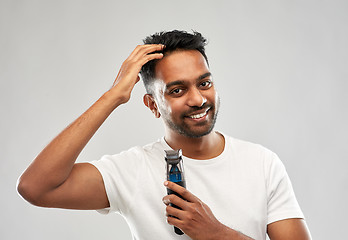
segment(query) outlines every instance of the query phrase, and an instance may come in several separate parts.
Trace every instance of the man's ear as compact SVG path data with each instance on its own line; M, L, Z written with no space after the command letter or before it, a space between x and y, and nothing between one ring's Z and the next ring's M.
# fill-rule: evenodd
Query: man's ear
M143 101L146 106L152 111L156 118L159 118L160 117L160 113L156 103L152 95L150 94L145 94L143 98Z

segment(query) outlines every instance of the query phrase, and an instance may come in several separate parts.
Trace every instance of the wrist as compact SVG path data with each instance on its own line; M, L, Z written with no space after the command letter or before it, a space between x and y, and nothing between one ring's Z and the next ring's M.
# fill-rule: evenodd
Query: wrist
M104 93L100 99L100 100L104 102L108 105L109 105L114 109L118 107L118 106L127 102L128 101L127 97L120 93L120 91L118 91L118 89L113 88Z

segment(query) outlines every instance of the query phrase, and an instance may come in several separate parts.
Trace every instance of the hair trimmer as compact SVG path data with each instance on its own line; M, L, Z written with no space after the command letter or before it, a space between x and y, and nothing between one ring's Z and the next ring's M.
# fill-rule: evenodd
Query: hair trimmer
M186 188L183 165L182 156L182 150L180 149L178 150L165 150L166 154L165 161L166 159L167 165L167 180L175 183L185 188ZM174 194L182 198L179 194L168 188L167 189L167 195ZM179 235L183 235L184 233L178 228L174 226L174 232ZM180 209L179 207L174 204L170 204L170 206Z

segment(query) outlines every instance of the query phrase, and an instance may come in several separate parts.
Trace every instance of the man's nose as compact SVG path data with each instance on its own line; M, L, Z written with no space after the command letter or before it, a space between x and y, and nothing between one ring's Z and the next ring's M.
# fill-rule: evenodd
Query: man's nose
M187 104L192 107L197 106L195 107L200 107L204 105L204 104L207 100L202 94L199 89L195 88L194 88L189 91Z

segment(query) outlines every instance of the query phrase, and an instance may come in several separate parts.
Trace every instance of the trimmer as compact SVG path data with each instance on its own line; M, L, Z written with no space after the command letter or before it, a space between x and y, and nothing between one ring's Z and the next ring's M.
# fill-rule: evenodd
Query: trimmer
M180 149L178 150L165 150L166 154L165 161L166 159L167 165L167 180L175 183L185 188L186 188L186 184L184 175L184 171L182 157L182 150ZM174 226L174 232L179 235L183 235L184 233L178 228ZM168 195L173 194L174 194L182 198L179 194L175 192L168 188L167 187L167 191ZM180 209L179 207L174 204L170 204L170 206Z

